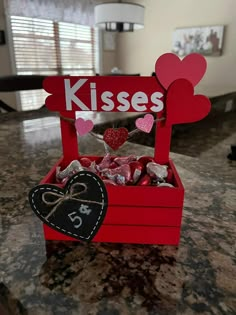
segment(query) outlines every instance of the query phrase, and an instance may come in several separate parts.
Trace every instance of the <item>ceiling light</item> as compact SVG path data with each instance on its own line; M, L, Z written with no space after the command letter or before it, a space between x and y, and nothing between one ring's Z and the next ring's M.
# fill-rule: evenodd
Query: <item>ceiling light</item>
M130 3L118 2L120 3L109 3L99 4L95 6L95 24L101 28L105 29L107 31L114 31L123 32L132 31L144 28L144 8L142 5Z

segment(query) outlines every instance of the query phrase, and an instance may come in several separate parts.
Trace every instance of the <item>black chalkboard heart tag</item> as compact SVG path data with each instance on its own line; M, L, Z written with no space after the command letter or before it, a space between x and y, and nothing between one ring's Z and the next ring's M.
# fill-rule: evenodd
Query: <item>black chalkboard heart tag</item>
M64 234L82 241L91 241L98 231L105 217L108 204L108 197L105 185L100 177L93 173L88 171L81 171L70 178L64 188L61 188L51 184L44 184L34 187L29 193L29 201L32 209L37 216L48 226Z

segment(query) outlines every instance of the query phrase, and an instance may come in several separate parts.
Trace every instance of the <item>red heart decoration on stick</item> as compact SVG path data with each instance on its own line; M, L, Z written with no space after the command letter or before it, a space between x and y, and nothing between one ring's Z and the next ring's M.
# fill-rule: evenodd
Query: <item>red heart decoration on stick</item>
M205 59L202 55L195 53L190 54L186 56L183 60L180 60L178 56L174 54L170 53L166 53L159 57L156 62L155 67L155 72L158 79L162 86L166 89L169 87L171 83L178 79L186 79L190 81L195 87L200 81L204 75L207 67L207 64Z
M195 122L200 120L204 118L210 112L211 106L210 100L206 96L200 95L194 95L194 89L191 83L184 79L179 79L172 83L170 87L167 92L166 101L166 120L165 124L168 125Z
M107 145L108 144L113 150L117 150L120 146L124 144L128 137L128 131L126 128L122 127L117 129L110 128L106 129L106 130L104 133L103 138Z

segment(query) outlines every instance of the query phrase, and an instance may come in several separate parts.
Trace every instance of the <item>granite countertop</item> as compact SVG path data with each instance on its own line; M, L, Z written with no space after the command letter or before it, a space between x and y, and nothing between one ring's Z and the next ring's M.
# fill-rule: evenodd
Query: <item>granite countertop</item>
M75 242L44 242L41 223L31 210L27 199L28 191L42 179L61 155L60 135L58 117L42 117L6 114L0 116L0 160L1 164L0 221L0 315L7 315L81 315L124 315L133 314L137 315L208 314L236 314L236 246L235 242L236 236L235 218L236 202L235 185L236 171L235 164L230 164L224 168L225 173L218 174L219 166L212 161L205 161L177 154L171 154L186 190L185 195L181 241L179 247L170 246L94 243L86 245ZM100 155L104 153L102 144L87 136L80 142L80 152L84 154L95 154ZM152 155L153 148L127 143L119 151L120 155L134 154L143 155Z

